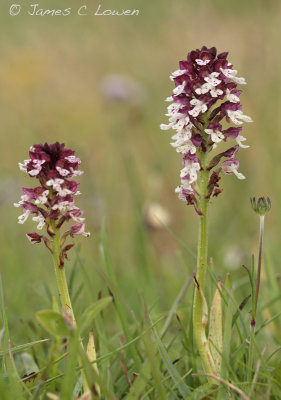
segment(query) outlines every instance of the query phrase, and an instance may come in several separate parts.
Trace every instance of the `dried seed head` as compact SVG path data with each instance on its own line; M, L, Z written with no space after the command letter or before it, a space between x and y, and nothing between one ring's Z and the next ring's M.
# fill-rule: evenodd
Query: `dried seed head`
M261 216L263 216L268 212L270 211L271 207L271 202L269 197L265 198L266 197L260 197L256 202L256 198L254 197L252 198L250 198L251 204L254 211Z

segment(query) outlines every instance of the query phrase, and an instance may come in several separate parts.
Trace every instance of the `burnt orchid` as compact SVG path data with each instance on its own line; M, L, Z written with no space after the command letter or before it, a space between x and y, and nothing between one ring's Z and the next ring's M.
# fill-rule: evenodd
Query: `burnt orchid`
M245 179L244 175L238 171L239 163L236 157L239 147L245 148L250 147L243 143L246 139L241 134L243 122L253 122L250 117L243 114L239 96L242 91L237 89L237 84L246 84L245 78L237 77L237 72L227 59L228 53L226 52L217 55L216 47L209 48L203 46L201 50L198 49L189 53L186 60L180 61L179 65L180 69L173 72L170 78L176 85L172 95L165 100L171 103L166 114L169 118L169 123L160 125L162 130L174 129L175 133L172 137L173 141L171 145L183 156L183 167L180 172L181 184L176 189L179 199L193 205L200 216L204 213L201 200L203 198L208 199L212 196L217 196L221 191L218 183L222 175L235 174L238 179ZM217 147L219 142L235 141L229 149L218 154L212 159L208 159L209 155ZM203 186L201 181L203 175L208 182ZM237 126L226 126L231 123Z
M75 205L75 196L80 194L78 188L80 184L71 178L79 176L84 173L78 169L81 163L80 159L76 157L74 151L66 148L64 144L57 142L53 144L36 144L29 149L29 153L30 159L26 159L23 163L19 163L20 170L26 172L29 177L37 179L38 185L34 188L23 188L23 194L20 201L14 204L15 207L20 207L24 213L18 217L18 221L21 225L31 216L32 220L37 223L37 228L40 232L45 227L46 235L35 232L27 233L26 235L28 239L34 245L43 241L48 249L52 254L59 295L62 308L62 314L69 327L76 328L76 322L69 294L65 272L64 261L68 259L67 253L75 245L72 243L66 244L67 239L76 235L90 236L90 232L85 232L85 225L83 215L84 212ZM82 370L83 387L85 392L89 390L85 374ZM80 342L82 349L83 344Z
M20 201L14 204L15 207L20 207L24 213L18 217L18 222L22 224L31 216L33 221L37 222L37 229L40 231L46 228L47 236L39 234L35 232L27 233L26 235L30 242L34 244L39 243L43 240L48 249L53 253L54 238L55 238L58 230L61 231L66 221L73 224L60 235L60 262L59 267L63 269L64 263L64 259L67 259L67 253L74 244L64 246L68 236L80 235L89 236L89 233L85 232L85 227L83 213L75 204L74 196L79 195L81 191L78 191L79 183L74 180L70 180L70 178L82 175L83 171L77 170L82 161L74 156L75 152L65 148L64 144L56 143L52 144L37 144L31 147L29 153L30 158L19 164L20 170L26 172L30 177L38 180L39 185L34 188L23 188L23 194Z
M211 198L219 195L222 190L219 186L220 176L234 174L239 179L245 179L244 175L238 171L239 165L237 154L240 147L245 148L250 147L244 144L246 138L241 135L243 122L252 122L251 118L243 113L240 98L242 91L236 86L246 84L245 79L237 76L237 72L227 58L229 53L225 52L218 54L215 46L209 49L204 46L200 49L189 52L186 60L180 61L178 70L172 73L170 78L175 84L172 95L165 100L170 103L167 108L168 124L163 124L159 127L164 130L174 129L175 133L172 137L172 145L183 157L183 167L180 172L181 185L176 188L179 199L194 207L200 217L197 262L197 273L194 279L196 285L193 312L194 333L200 356L206 373L214 375L219 373L222 359L216 349L222 349L222 325L220 292L216 292L211 309L209 333L209 337L206 336L206 326L208 319L208 309L204 294L208 247L208 205ZM220 144L225 142L232 142L229 148L220 152L215 151Z
M29 241L33 244L44 242L46 246L53 256L55 269L62 306L66 308L75 323L75 320L69 296L66 281L64 269L64 262L67 257L67 253L75 245L72 243L66 244L67 239L76 235L89 236L90 233L85 232L85 225L82 211L75 204L75 196L80 194L78 188L80 184L71 178L79 176L84 173L78 169L82 161L74 155L75 151L65 148L64 144L56 143L52 144L36 144L30 148L29 153L30 159L26 159L23 163L19 163L20 170L26 172L29 177L35 178L38 183L36 187L32 188L23 188L23 194L20 201L14 204L15 207L20 207L24 213L18 217L18 223L23 224L30 216L35 223L36 221L38 231L45 229L46 235L35 232L31 232L26 234ZM69 227L65 227L67 222Z

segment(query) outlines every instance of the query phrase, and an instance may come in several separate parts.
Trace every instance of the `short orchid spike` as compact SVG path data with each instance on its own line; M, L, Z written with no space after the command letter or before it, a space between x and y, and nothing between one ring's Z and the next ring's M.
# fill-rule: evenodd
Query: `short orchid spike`
M202 215L200 207L200 195L208 199L212 196L217 196L221 191L218 183L221 174L235 174L238 179L245 179L244 175L238 171L239 162L236 158L239 147L245 148L250 147L244 144L245 138L241 134L243 122L253 122L250 117L243 114L240 99L241 90L237 88L238 84L242 85L246 83L245 79L237 76L237 72L227 58L228 53L224 52L217 55L216 47L208 48L204 46L199 50L191 51L188 55L186 60L180 61L179 68L169 78L176 84L172 95L165 100L170 103L167 114L169 122L160 126L162 130L174 129L175 133L172 137L173 141L171 145L183 156L183 167L180 173L181 183L176 189L179 199L193 205L198 213ZM207 160L209 155L222 141L226 142L235 141L229 149L218 154L210 161ZM208 189L205 193L199 183L201 171L213 172L209 175ZM227 127L226 123L232 123L235 125Z
M49 250L53 253L53 238L60 231L60 267L64 267L64 259L67 258L67 252L73 245L64 245L67 237L77 235L89 236L89 233L85 232L85 227L83 213L75 204L74 197L80 194L78 190L79 183L70 179L84 173L78 169L81 162L81 160L75 156L73 150L66 149L64 144L57 143L51 144L37 144L31 147L29 153L30 158L19 164L20 169L25 172L32 178L36 178L38 185L34 188L23 188L23 194L20 201L14 204L15 207L21 207L24 213L18 217L18 223L23 224L30 215L37 224L37 228L40 232L45 226L47 236L39 234L35 232L27 233L26 235L30 242L34 244L39 243L43 240ZM66 222L75 223L61 233L62 228Z
M52 254L53 263L61 306L61 313L67 325L70 332L72 332L77 328L76 321L69 293L64 265L65 260L68 259L68 252L75 245L72 243L66 243L67 239L72 238L77 235L89 236L91 234L85 231L85 226L83 214L84 212L75 205L75 196L80 194L78 189L79 183L72 178L84 174L79 169L82 160L75 156L75 151L65 148L65 144L57 143L51 144L36 144L29 149L29 154L30 158L19 164L20 169L25 172L29 176L37 180L37 186L33 188L23 188L23 194L20 201L14 205L23 209L23 214L18 217L18 223L23 224L30 215L37 224L37 229L40 231L46 228L46 235L40 234L36 232L27 233L26 235L30 242L34 244L40 243L43 240L45 244ZM84 392L88 392L89 388L83 369L82 371L82 379ZM80 344L83 350L81 339L79 339ZM81 359L79 363L82 369ZM67 222L71 225L66 227Z

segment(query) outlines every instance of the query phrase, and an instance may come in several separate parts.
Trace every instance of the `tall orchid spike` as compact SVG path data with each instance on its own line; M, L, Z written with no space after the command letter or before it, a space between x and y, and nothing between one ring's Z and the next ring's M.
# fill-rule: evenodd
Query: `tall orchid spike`
M207 158L211 151L215 149L220 142L232 139L236 142L231 148L217 155L211 162L207 170L211 171L214 167L218 167L210 176L207 197L216 196L221 192L218 183L221 174L235 174L238 179L245 179L244 175L238 171L239 163L236 157L239 147L245 148L249 146L242 143L246 140L241 134L242 126L225 127L225 122L241 125L245 122L253 122L250 117L243 114L239 96L242 91L237 89L237 84L246 84L245 79L237 77L237 72L227 58L228 52L217 54L216 47L208 48L204 46L199 50L191 51L188 55L186 60L180 61L179 68L169 77L176 85L172 95L165 100L171 103L167 108L168 124L161 124L160 129L165 130L172 129L176 131L172 138L173 142L171 144L183 158L183 167L180 173L181 183L176 189L179 199L185 201L189 204L193 204L198 214L202 215L199 205L200 189L198 183L198 177L199 171L206 170L206 166L202 164L202 154L207 154ZM224 156L226 161L221 162Z

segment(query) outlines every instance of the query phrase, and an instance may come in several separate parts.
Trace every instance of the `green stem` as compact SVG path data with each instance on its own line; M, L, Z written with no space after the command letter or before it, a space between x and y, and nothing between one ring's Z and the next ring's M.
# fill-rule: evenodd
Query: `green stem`
M207 171L208 161L208 151L201 153L200 161L202 169L199 174L199 192L200 190L199 209L204 215L200 216L199 229L197 262L197 278L198 286L195 291L193 310L193 322L195 338L204 369L206 373L215 374L215 365L210 351L208 342L206 337L205 328L206 323L204 315L204 301L205 278L207 265L208 249L208 199L206 199L209 179L209 171Z
M59 231L55 230L55 235L53 239L53 257L55 272L58 288L59 295L62 307L66 309L69 314L71 315L74 327L76 327L76 322L71 302L68 289L65 271L65 268L60 268L60 251L61 251Z
M55 235L53 238L53 256L54 266L57 283L60 300L63 309L67 311L72 318L73 328L76 329L76 322L71 302L69 294L68 288L65 271L65 268L60 268L60 257L61 247L59 231L57 228L54 228ZM88 392L89 388L84 370L82 370L82 377L84 392ZM84 349L81 338L79 338L81 348ZM82 362L79 356L79 365L82 366Z
M207 261L208 251L208 202L205 198L207 194L207 188L209 179L209 175L208 171L202 171L200 178L200 200L199 205L203 215L199 217L199 235L198 239L197 262L197 280L203 292L204 291L205 285L205 277Z

